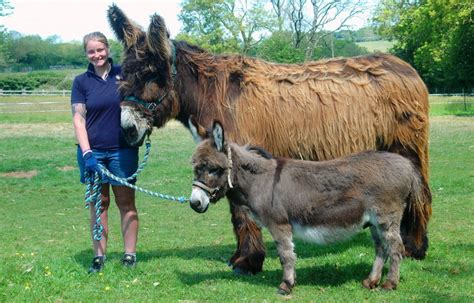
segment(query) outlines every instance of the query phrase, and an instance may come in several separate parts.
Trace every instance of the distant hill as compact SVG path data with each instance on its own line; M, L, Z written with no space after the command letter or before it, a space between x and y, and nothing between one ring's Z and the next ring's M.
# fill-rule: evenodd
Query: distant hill
M361 47L365 47L369 52L388 52L395 42L393 41L381 40L377 40L379 41L373 41L357 42L356 44Z

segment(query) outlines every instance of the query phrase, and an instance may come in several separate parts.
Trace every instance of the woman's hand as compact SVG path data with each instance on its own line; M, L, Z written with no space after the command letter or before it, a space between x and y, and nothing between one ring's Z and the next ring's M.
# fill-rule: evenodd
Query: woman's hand
M91 150L89 150L83 153L83 157L85 165L85 170L91 174L93 174L97 172L100 176L102 176L102 172L98 162L93 153Z

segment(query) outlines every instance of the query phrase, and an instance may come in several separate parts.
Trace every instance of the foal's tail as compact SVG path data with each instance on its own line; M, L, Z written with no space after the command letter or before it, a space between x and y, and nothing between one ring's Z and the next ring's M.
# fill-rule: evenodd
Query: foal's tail
M401 231L402 237L405 247L406 255L414 258L420 260L425 258L428 247L427 227L429 218L426 217L427 209L425 209L431 205L426 205L426 201L431 201L431 193L428 185L425 180L416 174L412 181L411 190L408 197L401 224Z

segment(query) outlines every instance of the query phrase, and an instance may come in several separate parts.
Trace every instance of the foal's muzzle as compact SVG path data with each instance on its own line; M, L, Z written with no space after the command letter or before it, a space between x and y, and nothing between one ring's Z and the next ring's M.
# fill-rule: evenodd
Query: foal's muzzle
M208 195L210 200L213 200L216 196L220 188L219 187L211 188L209 187L205 184L199 181L193 181L192 185L201 189L205 191Z
M216 195L220 188L211 188L203 183L198 181L193 181L193 188L190 200L190 205L193 210L199 213L202 213L206 212L209 206L210 202L214 202Z

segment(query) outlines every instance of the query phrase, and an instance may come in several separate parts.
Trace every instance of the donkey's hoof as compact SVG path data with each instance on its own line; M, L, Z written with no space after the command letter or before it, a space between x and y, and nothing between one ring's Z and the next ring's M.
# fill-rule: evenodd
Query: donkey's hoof
M395 290L397 288L397 284L390 280L386 280L381 286L382 289L385 290Z
M252 271L249 270L249 269L241 267L234 267L233 270L234 274L242 276L249 276L253 275Z
M370 289L374 289L376 288L378 283L377 281L373 281L368 278L364 280L363 281L362 283L365 288Z
M291 289L286 283L282 282L279 287L277 292L278 294L286 296L291 294Z

